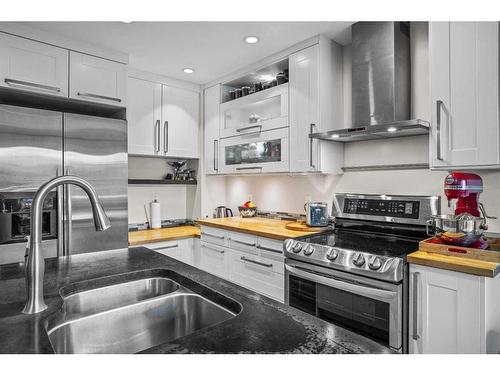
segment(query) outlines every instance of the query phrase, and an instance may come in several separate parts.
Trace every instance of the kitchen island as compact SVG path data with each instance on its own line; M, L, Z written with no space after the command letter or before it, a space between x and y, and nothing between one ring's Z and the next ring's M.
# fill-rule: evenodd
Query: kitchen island
M140 247L131 249L82 254L73 256L47 260L44 283L45 297L48 309L36 315L24 315L20 313L24 305L26 297L24 271L24 263L0 266L0 353L55 353L45 330L46 319L61 309L63 301L59 294L61 288L77 282L132 272L159 269L173 271L189 281L191 289L205 289L209 299L222 295L240 304L242 308L238 315L219 324L204 328L191 334L146 350L143 353L350 353L391 353L391 350L371 340L256 293L213 275L145 248ZM90 288L97 282L91 281L86 284Z

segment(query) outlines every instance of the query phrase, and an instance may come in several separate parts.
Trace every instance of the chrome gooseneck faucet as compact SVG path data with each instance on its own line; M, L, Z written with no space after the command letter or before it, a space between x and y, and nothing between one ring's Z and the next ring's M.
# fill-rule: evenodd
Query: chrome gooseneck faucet
M31 210L30 230L31 236L29 243L28 257L26 265L27 302L22 312L25 314L33 314L41 312L47 308L43 296L43 281L44 277L45 263L42 251L42 220L43 204L46 197L49 192L58 186L68 184L78 186L83 189L89 198L92 208L95 227L97 231L103 231L111 227L110 221L105 212L99 200L99 198L95 190L89 182L79 177L67 175L54 178L41 186L37 191L33 199Z

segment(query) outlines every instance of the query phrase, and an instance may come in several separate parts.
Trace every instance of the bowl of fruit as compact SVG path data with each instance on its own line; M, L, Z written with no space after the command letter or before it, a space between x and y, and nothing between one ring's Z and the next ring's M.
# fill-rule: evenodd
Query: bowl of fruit
M242 205L238 207L241 217L246 218L252 217L256 216L257 212L257 207L255 203L251 201L247 201Z

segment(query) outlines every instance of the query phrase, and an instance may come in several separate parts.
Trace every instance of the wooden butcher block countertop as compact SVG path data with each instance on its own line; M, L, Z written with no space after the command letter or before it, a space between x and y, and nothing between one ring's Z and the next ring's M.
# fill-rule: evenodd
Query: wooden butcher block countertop
M417 264L426 266L470 274L478 276L495 277L500 271L500 252L499 250L500 240L492 238L490 244L491 250L483 250L442 245L431 244L427 240L420 243L419 250L408 255L407 259L409 263Z
M137 231L128 233L128 241L130 246L134 246L163 241L175 240L200 236L200 228L197 226L185 225L187 226L183 226L168 228L154 229Z
M302 231L288 230L285 225L291 221L256 217L252 218L230 217L225 218L208 219L199 219L197 224L203 225L240 232L252 234L278 240L284 240L288 238L294 238L303 236L309 234Z

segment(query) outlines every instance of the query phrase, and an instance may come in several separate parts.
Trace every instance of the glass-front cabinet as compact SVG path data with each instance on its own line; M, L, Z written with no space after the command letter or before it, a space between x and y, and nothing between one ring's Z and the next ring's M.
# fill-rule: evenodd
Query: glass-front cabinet
M222 117L220 137L229 137L244 134L253 133L256 131L265 131L282 127L288 126L288 83L287 83L232 100L221 104L221 117Z
M289 170L288 147L288 128L282 128L268 131L260 131L227 138L221 139L219 152L220 168L220 173L253 173L276 172L285 172Z

